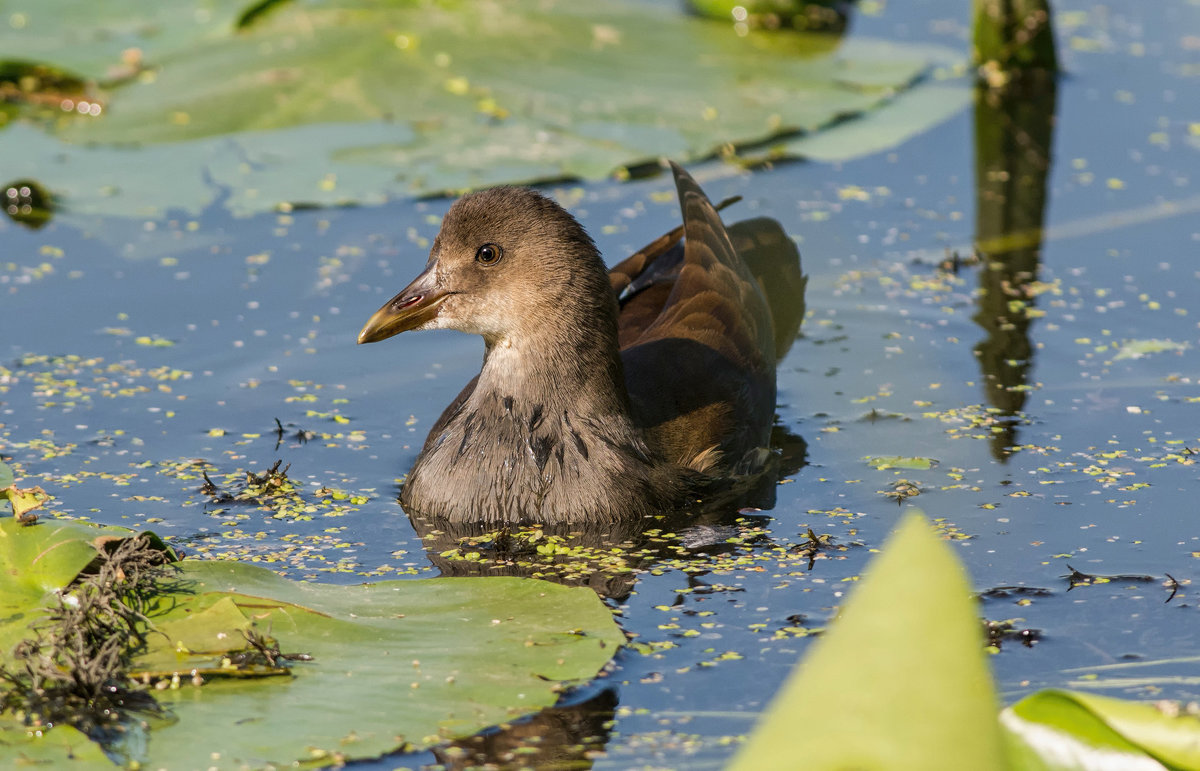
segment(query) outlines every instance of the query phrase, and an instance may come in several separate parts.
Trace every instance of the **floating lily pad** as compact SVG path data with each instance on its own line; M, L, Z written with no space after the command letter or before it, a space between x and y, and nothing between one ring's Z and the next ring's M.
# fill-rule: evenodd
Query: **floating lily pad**
M1188 349L1188 343L1162 339L1146 339L1144 340L1130 340L1122 343L1114 360L1139 359L1152 354L1166 352L1180 352Z
M185 561L170 566L159 593L150 598L148 649L134 658L131 675L175 684L153 692L172 720L154 722L146 747L118 749L148 767L184 767L203 757L207 768L236 768L374 757L394 750L424 748L529 714L554 703L564 688L592 679L625 640L608 610L592 591L518 578L432 579L345 586L292 582L266 569L237 563ZM45 587L63 587L96 555L95 538L119 530L53 522L29 527L0 521L0 560L12 569L0 573L0 637L9 642L35 615ZM241 668L233 662L252 633L275 640L283 653L306 653L311 659ZM0 745L0 758L19 758L27 744ZM31 581L24 567L40 564L40 580ZM24 733L8 716L5 736ZM57 727L45 733L58 741ZM9 657L7 643L0 663Z
M0 758L19 768L79 768L96 769L114 766L103 749L84 734L71 726L57 726L50 730L30 730L0 716Z
M248 3L244 0L174 0L164 3L151 0L107 0L101 3L80 4L74 0L0 0L0 18L5 21L1 35L4 60L45 63L87 79L104 81L129 71L132 50L147 64L156 65L174 53L206 39L228 37Z
M926 85L916 88L891 102L833 130L821 131L785 140L777 146L768 148L769 154L781 157L797 157L826 162L843 162L891 149L962 112L972 102L972 92L964 83Z
M52 10L66 1L7 0L0 10L23 21L0 29L2 56L35 61L100 80L137 58L142 74L122 80L101 94L105 109L99 117L55 121L48 143L7 131L0 138L13 165L7 173L38 179L74 211L160 217L171 207L193 215L217 199L238 213L261 211L285 202L331 204L380 200L386 196L434 193L501 183L601 177L664 155L681 160L705 158L725 147L757 145L777 137L837 130L851 118L921 90L930 67L963 58L946 49L787 31L741 35L728 25L697 19L657 4L614 2L597 5L521 0L502 4L313 2L166 4L136 0ZM910 111L908 120L872 124L871 139L842 143L838 157L885 147L945 118L945 109ZM748 150L749 157L803 154L803 144Z

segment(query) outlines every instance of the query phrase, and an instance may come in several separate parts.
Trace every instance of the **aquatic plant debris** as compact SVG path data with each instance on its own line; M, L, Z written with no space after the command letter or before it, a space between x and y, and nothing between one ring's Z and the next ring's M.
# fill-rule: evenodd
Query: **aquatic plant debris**
M1171 340L1149 339L1147 340L1133 340L1122 343L1119 347L1117 354L1113 357L1114 361L1129 359L1138 359L1148 355L1166 352L1179 352L1189 349L1189 342L1176 342Z
M30 512L44 506L49 500L49 496L39 487L21 489L16 486L12 469L6 463L0 462L0 498L7 499L11 506L12 514L16 519L24 524L31 524L36 521L36 516Z
M146 645L150 627L145 616L165 566L175 555L152 535L142 534L130 537L98 536L92 541L93 559L71 582L53 595L41 618L22 607L16 617L23 621L35 618L25 629L26 636L0 658L0 721L6 713L38 734L58 725L70 725L109 750L125 732L139 733L146 728L144 718L162 714L151 694L129 677L134 654ZM19 548L4 549L10 569L36 571L43 569L38 563L58 557L53 553L32 554ZM0 532L11 548L19 541L35 539L11 528ZM0 639L6 649L19 632L10 618ZM66 544L60 540L45 547L49 551Z

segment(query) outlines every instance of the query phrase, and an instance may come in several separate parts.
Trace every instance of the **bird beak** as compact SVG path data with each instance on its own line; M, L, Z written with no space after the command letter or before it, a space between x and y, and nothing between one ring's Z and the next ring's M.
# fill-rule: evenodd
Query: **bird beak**
M450 293L438 286L436 271L436 261L431 261L424 271L404 289L375 312L358 334L358 344L381 341L402 332L416 329L437 317L442 302Z

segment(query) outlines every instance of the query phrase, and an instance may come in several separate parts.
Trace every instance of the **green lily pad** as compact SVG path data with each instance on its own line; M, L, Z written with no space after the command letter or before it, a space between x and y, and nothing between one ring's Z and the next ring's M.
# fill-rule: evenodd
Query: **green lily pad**
M156 64L178 51L206 39L224 37L231 33L247 4L245 0L174 0L165 3L142 0L107 0L101 3L80 4L75 0L0 0L0 18L5 21L1 37L4 60L45 63L87 79L102 81L118 76L130 68L127 51L136 50L147 64Z
M890 538L826 636L820 638L798 668L793 672L732 764L731 769L794 769L800 756L806 768L907 769L1007 769L995 698L970 589L962 568L948 546L936 536L923 517L909 516Z
M14 768L68 768L77 767L91 769L112 767L112 763L101 747L89 739L85 734L70 726L56 726L51 729L37 730L28 729L4 718L0 718L0 758L12 763Z
M921 86L887 104L833 130L817 132L786 140L768 150L769 155L796 157L825 162L842 162L893 149L909 139L934 127L962 112L972 102L972 91L965 82Z
M592 679L625 640L606 607L591 590L516 578L434 579L337 586L289 581L266 569L237 563L185 561L174 564L150 605L148 647L134 659L131 674L172 684L153 693L172 719L153 723L145 748L120 748L147 768L188 767L201 757L206 767L223 768L341 761L430 746L529 714L554 703L564 688ZM37 560L48 565L36 586L65 585L96 553L91 544L100 528L54 522L23 528L13 522L0 522L0 558L15 569L0 576L5 640L30 620L42 596L26 587L23 567ZM306 653L311 659L239 669L230 659L248 648L246 632L277 640L282 653ZM0 760L20 757L27 743L0 744ZM24 734L7 716L7 736Z
M150 69L104 92L102 116L53 122L46 142L9 129L0 135L12 175L37 179L62 199L67 212L162 216L169 207L194 215L218 199L240 215L272 208L282 202L338 204L491 185L568 178L598 178L661 156L698 160L729 146L753 146L776 137L841 131L847 119L921 91L930 67L963 59L947 49L793 32L747 34L655 4L616 2L588 6L540 0L477 4L438 2L414 4L336 0L278 3L161 3L133 0L47 11L67 1L8 0L0 10L24 19L20 28L0 26L0 52L99 79L110 73L127 48L138 48ZM870 135L841 144L837 156L889 146L945 117L944 109L910 111L906 121L874 123ZM803 145L770 147L770 155L805 153ZM236 22L260 6L267 9L242 28ZM71 45L50 45L56 34Z
M170 767L217 750L214 765L234 768L268 759L281 763L322 757L364 758L403 748L419 749L526 715L554 703L564 686L590 680L624 641L609 612L591 591L514 578L397 581L354 587L302 584L277 577L268 570L238 564L185 562L183 575L198 598L166 616L168 621L184 618L188 609L231 602L245 619L279 640L283 649L310 654L314 661L295 664L289 678L210 680L203 686L164 691L159 699L179 720L152 733L147 760L151 765ZM180 656L174 668L185 676L215 657L209 651ZM216 636L214 623L229 613L227 609L188 629L188 640L204 632ZM145 662L160 672L162 655L179 642L172 639L149 653Z

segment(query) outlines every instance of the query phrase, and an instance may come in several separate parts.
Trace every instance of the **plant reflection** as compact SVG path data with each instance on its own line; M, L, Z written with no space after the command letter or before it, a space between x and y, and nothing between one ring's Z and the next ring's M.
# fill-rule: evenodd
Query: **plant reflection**
M1013 77L1003 88L991 89L982 84L976 86L975 119L976 175L976 249L984 265L980 273L980 306L974 319L988 335L973 348L983 373L987 400L998 412L1000 430L992 439L992 454L999 460L1006 459L1018 442L1017 428L1029 389L1028 377L1034 355L1029 333L1035 308L1055 115L1057 84L1053 74L1032 72Z
M582 702L545 709L530 719L457 741L434 750L434 754L443 768L448 770L486 768L528 768L581 769L590 768L594 753L602 752L608 741L618 700L614 689L606 689Z

